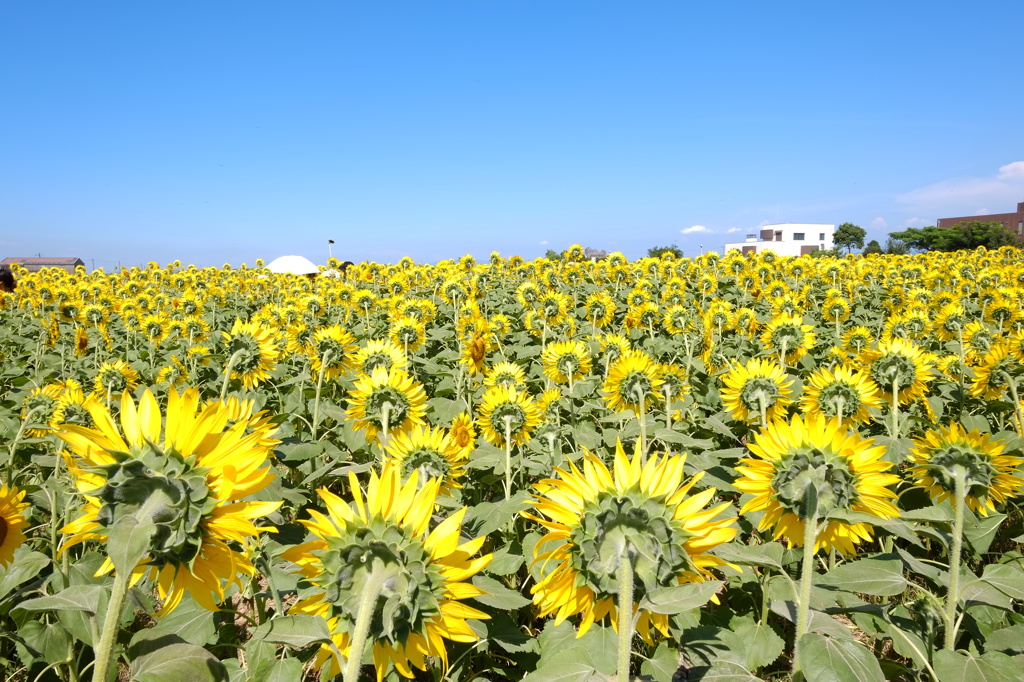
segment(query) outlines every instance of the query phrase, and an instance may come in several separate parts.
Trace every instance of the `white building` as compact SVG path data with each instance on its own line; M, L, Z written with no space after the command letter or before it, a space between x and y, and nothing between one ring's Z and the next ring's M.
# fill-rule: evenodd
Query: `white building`
M725 244L725 251L738 250L744 253L760 253L771 250L780 256L801 256L820 249L832 249L835 224L782 223L763 226L758 234L748 234L744 242L730 243Z

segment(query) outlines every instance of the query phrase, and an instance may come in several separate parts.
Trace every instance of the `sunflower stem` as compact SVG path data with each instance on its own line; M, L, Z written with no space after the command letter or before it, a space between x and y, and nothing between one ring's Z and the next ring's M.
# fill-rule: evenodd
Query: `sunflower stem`
M899 375L893 377L892 388L892 401L891 410L892 414L890 438L897 438L899 433L898 416L899 416L898 401L898 393Z
M245 349L239 349L233 353L230 357L224 372L224 378L220 394L220 401L223 403L226 399L231 376L231 372L234 366L241 357L245 353Z
M321 360L321 367L318 375L318 379L316 388L312 419L312 440L317 441L317 429L319 420L320 400L323 380L327 365L331 355L331 351L327 350Z
M817 533L817 514L815 513L804 520L803 556L801 575L800 591L794 647L794 661L798 661L798 652L799 642L803 635L808 632L809 623L810 601L813 583L815 548ZM793 667L798 670L796 662Z
M672 420L671 401L672 393L671 388L666 382L665 387L666 417L666 428L671 430L672 426Z
M631 646L633 635L633 585L634 581L632 561L627 546L620 555L616 578L619 594L618 607L618 652L617 681L622 682L627 682L629 677L631 654Z
M1024 412L1021 405L1015 380L1008 373L1004 373L1006 377L1013 402L1017 420L1017 429L1018 435L1024 437Z
M645 463L646 461L646 419L644 395L642 393L639 397L639 414L638 414L640 433L640 443L641 461Z
M125 598L128 590L131 571L119 571L115 573L113 586L109 599L101 636L95 651L95 668L93 678L97 682L107 682L111 675L109 671L114 660L114 648L118 632L120 628L120 619Z
M510 499L511 483L512 476L511 471L511 416L504 416L505 430L505 486L505 499Z
M950 572L949 587L946 597L945 610L945 637L944 648L950 651L954 650L957 629L956 624L956 615L959 591L960 561L962 546L966 481L964 468L956 464L952 471L955 481L953 503L954 518L953 533L951 544L949 568Z
M371 574L365 586L360 600L358 612L343 676L344 682L358 682L363 653L377 601L386 581L386 572L378 559L374 564Z
M14 468L15 462L15 455L18 443L21 441L28 424L36 415L46 409L42 406L38 406L29 410L22 422L15 437L8 445L9 458L7 464L7 469L5 479L8 485L13 487L15 484L16 473Z

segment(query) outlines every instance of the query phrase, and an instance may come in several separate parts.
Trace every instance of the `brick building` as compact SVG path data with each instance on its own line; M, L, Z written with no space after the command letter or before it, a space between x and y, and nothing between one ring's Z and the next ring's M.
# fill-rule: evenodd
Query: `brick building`
M943 218L937 220L936 226L942 228L950 228L960 223L975 222L975 221L986 222L999 222L1005 227L1010 229L1018 235L1024 235L1024 202L1017 203L1017 209L1015 213L1011 213L980 215L963 217Z

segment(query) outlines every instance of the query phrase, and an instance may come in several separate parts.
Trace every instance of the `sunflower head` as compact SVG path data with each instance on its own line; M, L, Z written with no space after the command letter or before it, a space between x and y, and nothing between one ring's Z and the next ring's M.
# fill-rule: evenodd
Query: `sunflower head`
M14 552L26 539L23 531L29 524L24 515L24 511L30 505L22 501L26 493L5 484L0 487L0 566L7 567L13 559Z
M497 446L505 446L507 440L520 445L530 438L540 419L538 407L528 394L518 391L514 387L504 386L496 386L486 391L479 408L478 423L485 439Z
M610 408L620 411L630 409L638 413L650 409L651 403L659 399L662 380L659 376L659 365L643 351L632 350L623 354L610 367L607 378L603 386L604 398Z
M792 402L791 382L778 364L768 360L753 358L744 366L736 366L722 378L724 386L721 395L723 406L730 411L737 420L751 422L760 420L763 412L766 419L771 420L785 414L788 407Z
M741 476L733 483L739 491L755 495L740 511L765 511L759 527L762 531L773 527L775 540L784 536L791 546L802 544L804 522L824 523L816 538L816 547L834 548L845 554L853 553L855 543L871 537L870 526L863 523L849 524L828 518L833 511L861 511L885 518L898 517L898 510L889 500L897 495L886 488L900 481L898 476L884 473L892 464L880 460L886 448L846 430L838 420L827 421L820 416L810 415L804 418L798 415L790 421L776 420L760 431L748 446L755 458L743 459L737 469Z
M349 415L354 421L354 428L367 431L368 438L376 437L378 430L387 430L394 433L408 430L417 424L423 424L426 410L426 395L422 386L401 369L378 366L369 374L363 374L358 377L350 395L349 406Z
M994 510L994 504L1018 495L1024 486L1024 475L1019 468L1024 458L1006 453L1005 443L975 430L968 432L958 424L929 430L921 439L915 439L911 454L912 465L910 471L918 487L925 488L933 499L940 502L956 494L956 476L963 476L967 506L976 512L986 516L989 510Z
M429 426L417 426L407 432L399 434L385 445L389 460L394 460L399 466L404 479L416 471L421 481L436 479L441 481L440 493L445 493L454 488L462 488L458 480L465 475L464 465L468 459L468 451L463 448L442 428L433 428Z

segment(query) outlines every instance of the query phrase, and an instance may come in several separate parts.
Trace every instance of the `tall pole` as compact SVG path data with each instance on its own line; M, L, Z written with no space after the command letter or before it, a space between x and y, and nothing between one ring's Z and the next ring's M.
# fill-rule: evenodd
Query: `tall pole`
M333 258L332 249L332 245L334 244L334 240L329 238L328 242L329 254L329 258Z

